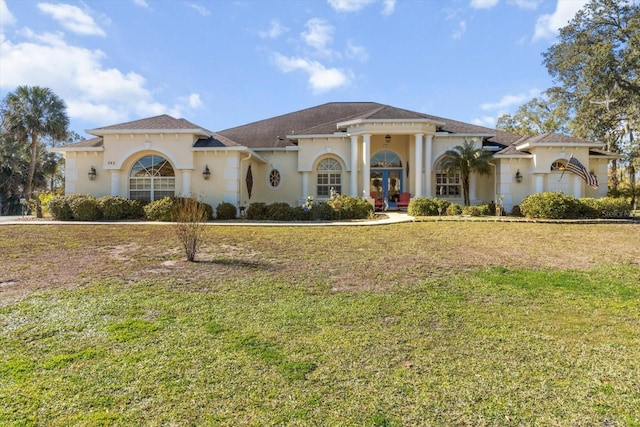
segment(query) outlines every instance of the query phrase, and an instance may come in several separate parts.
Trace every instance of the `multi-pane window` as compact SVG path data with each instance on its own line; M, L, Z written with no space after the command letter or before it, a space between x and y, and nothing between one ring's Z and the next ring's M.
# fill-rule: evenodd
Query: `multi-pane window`
M150 201L161 199L162 197L175 195L175 173L173 168L169 162L161 156L153 155L149 155L138 160L134 165L131 171L129 181L130 191L129 198L137 200Z
M340 164L337 160L330 158L326 158L319 162L316 170L317 174L317 188L316 192L318 197L329 197L331 193L331 188L333 188L335 192L342 193L341 186L342 169Z
M440 197L458 197L462 194L461 187L461 180L459 172L452 173L450 174L445 171L441 169L439 164L435 171L436 187L436 195Z

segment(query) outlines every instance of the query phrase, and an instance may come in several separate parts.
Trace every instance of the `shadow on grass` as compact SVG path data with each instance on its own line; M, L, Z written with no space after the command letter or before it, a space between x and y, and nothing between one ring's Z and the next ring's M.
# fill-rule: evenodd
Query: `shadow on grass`
M201 260L197 259L192 262L197 264L208 265L215 265L226 266L259 270L274 270L274 266L272 264L264 262L251 260L245 260L225 258L217 258L219 259L205 260Z

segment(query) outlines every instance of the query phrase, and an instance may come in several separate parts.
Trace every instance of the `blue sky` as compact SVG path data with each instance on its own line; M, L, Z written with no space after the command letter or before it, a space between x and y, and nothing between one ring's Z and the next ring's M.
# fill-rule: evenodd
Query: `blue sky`
M0 94L3 98L21 84L49 87L67 103L72 129L77 132L165 113L186 119L215 131L334 101L372 101L493 128L499 115L512 112L553 84L542 62L542 53L556 41L558 27L566 25L587 0L215 0L104 0L64 1L0 0Z

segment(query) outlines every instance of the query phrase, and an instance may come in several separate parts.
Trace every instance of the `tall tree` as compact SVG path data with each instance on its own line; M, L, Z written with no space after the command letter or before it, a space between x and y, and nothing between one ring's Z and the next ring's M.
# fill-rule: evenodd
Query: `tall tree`
M550 47L543 55L545 66L557 85L547 92L569 105L572 118L570 128L575 136L607 142L610 150L621 150L630 173L635 171L633 167L637 156L640 127L639 109L634 106L640 105L640 6L637 2L613 0L591 0L574 18L569 24L561 29L558 42Z
M440 164L443 170L450 174L460 173L463 188L464 202L466 206L470 205L469 189L470 187L470 177L472 173L476 173L489 175L491 170L489 161L492 153L482 148L476 148L472 141L466 141L461 145L456 146L446 151Z
M561 100L550 97L545 94L538 98L534 98L526 104L520 106L514 115L506 114L497 119L496 129L520 135L535 135L550 132L563 134L568 132L567 125L569 121L568 108L566 104Z
M50 89L37 86L19 86L15 91L7 95L1 107L2 126L5 132L13 136L17 142L30 145L30 161L28 173L25 185L25 193L26 197L32 197L33 182L38 160L38 151L41 136L47 136L53 141L66 139L69 122L64 101L60 98Z

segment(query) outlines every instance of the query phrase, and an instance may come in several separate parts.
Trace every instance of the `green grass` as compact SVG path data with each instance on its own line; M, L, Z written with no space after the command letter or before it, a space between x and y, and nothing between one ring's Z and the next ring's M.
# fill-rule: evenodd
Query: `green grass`
M220 255L212 261L180 264L185 271L154 277L127 279L103 272L82 280L81 285L40 290L0 306L0 425L38 426L97 425L323 425L388 426L421 425L567 425L640 426L640 265L636 262L637 247L620 248L628 257L597 261L588 269L539 267L533 258L529 267L467 265L460 272L449 266L444 273L417 275L382 286L368 275L385 275L370 262L372 252L398 268L412 268L385 251L385 234L393 235L394 228L354 230L340 236L352 263L334 258L335 270L320 259L331 236L304 229L284 230L216 231L219 244L244 246L248 237L264 243L249 262ZM443 225L416 224L394 230L401 233L436 235ZM283 257L306 266L304 271L279 270ZM343 265L353 265L348 285L337 286L333 276L344 276ZM518 225L506 224L496 230L517 233ZM354 250L364 238L371 242L368 251ZM141 265L154 256L148 251L135 262ZM481 257L481 252L467 251L459 258ZM528 229L529 243L537 239L530 231L549 225L538 225ZM372 286L356 287L360 278ZM307 236L317 244L305 247ZM71 233L61 239L82 238ZM437 256L431 249L422 256ZM280 232L278 244L270 240ZM119 259L112 265L124 268ZM616 229L603 228L603 235Z

